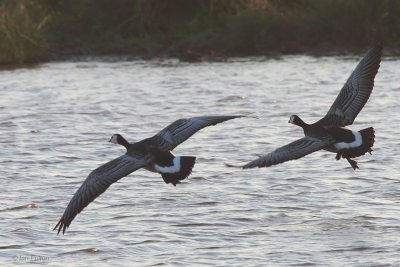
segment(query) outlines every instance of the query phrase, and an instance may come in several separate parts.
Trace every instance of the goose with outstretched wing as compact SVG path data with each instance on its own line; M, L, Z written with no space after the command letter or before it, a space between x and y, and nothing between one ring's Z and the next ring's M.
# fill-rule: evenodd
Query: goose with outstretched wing
M179 183L190 175L196 159L194 156L175 156L171 151L198 131L205 127L215 125L222 122L245 116L204 116L185 119L179 119L168 126L152 137L140 141L135 143L130 143L123 138L120 134L114 134L109 141L116 144L124 145L127 150L125 154L93 170L73 196L60 220L54 228L54 230L58 229L58 234L62 231L63 235L76 216L80 212L95 199L100 195L112 184L116 182L120 179L141 168L160 173L165 182L175 185Z
M371 94L374 84L374 79L380 66L382 51L381 45L376 45L369 50L348 79L326 115L320 120L313 124L307 124L297 115L291 115L289 122L303 128L305 137L286 145L256 159L243 166L242 168L267 167L303 157L313 152L323 149L331 152L336 153L336 159L345 158L354 170L358 168L357 162L351 159L361 156L368 152L371 153L374 144L375 134L373 127L369 127L359 131L353 131L344 127L352 124L357 116L368 100Z

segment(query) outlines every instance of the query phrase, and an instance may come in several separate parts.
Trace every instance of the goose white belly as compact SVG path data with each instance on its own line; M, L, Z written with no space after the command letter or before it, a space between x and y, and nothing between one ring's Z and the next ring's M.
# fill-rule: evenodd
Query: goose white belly
M173 159L173 165L171 166L167 166L163 167L157 164L154 164L154 167L157 172L162 173L176 173L180 171L181 167L180 160L180 158L181 157L177 156Z
M335 148L339 151L345 149L349 149L358 147L362 145L362 137L360 133L361 132L356 131L352 131L353 136L354 134L355 140L352 142L339 142L334 144Z
M362 137L359 131L351 131L355 138L355 140L351 142L338 142L331 145L327 146L324 150L335 153L339 152L341 150L345 149L349 149L358 147L362 145Z
M173 165L171 166L161 166L155 163L153 163L149 164L144 167L143 168L151 172L160 173L176 173L180 171L181 167L180 161L180 157L178 156L173 159Z

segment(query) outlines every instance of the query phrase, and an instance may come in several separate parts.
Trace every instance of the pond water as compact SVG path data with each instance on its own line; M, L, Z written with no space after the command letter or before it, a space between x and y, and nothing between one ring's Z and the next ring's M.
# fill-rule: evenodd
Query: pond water
M225 163L242 164L302 136L302 129L287 123L290 115L297 114L310 124L325 114L361 57L332 57L287 56L274 59L258 58L236 59L226 63L180 63L175 60L55 62L28 68L0 71L0 80L0 266L10 266L16 264L48 264L54 266L347 266L387 266L400 265L400 210L399 139L400 59L385 57L382 62L371 97L351 128L358 130L371 126L376 129L376 141L373 154L358 158L360 169L354 172L345 160L335 161L335 154L320 151L298 160L267 168L243 170L226 167ZM124 148L107 142L113 133L122 133L131 143L151 136L176 119L204 115L250 114L259 118L241 118L203 129L174 150L176 154L197 156L197 162L191 176L176 187L164 183L160 175L140 169L113 185L75 218L65 235L57 235L53 229L74 193L89 173L98 166L124 153Z

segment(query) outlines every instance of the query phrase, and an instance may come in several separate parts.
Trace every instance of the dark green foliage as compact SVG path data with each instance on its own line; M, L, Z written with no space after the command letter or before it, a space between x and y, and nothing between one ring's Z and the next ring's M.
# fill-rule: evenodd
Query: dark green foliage
M113 0L0 0L0 63L19 63L44 60L71 55L129 54L144 56L179 56L186 53L200 57L209 55L234 56L261 55L275 53L326 52L344 49L361 51L372 42L377 40L383 41L385 45L394 47L400 43L400 1L396 0Z

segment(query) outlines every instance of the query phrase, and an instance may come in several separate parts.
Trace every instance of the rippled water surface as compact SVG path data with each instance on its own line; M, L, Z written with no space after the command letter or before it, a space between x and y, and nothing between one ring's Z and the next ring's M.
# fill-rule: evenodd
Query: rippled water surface
M302 136L302 129L287 123L290 114L298 114L307 122L314 122L325 114L351 72L359 61L359 57L327 57L290 56L282 58L234 60L228 63L206 63L186 64L173 61L157 61L105 62L99 61L50 63L31 68L0 71L0 265L27 264L48 264L54 266L306 266L400 266L400 231L399 136L400 63L398 59L384 58L370 99L352 127L357 130L373 125L377 131L373 155L366 155L358 159L360 169L354 172L345 160L336 161L333 153L320 151L301 159L269 168L243 170L225 167L225 163L244 163ZM202 115L225 115L229 114L252 114L260 118L241 118L204 129L174 150L176 154L197 156L197 162L190 178L177 186L166 185L158 174L139 170L116 183L78 215L64 236L52 231L75 191L94 168L124 153L124 148L107 142L113 133L121 133L132 142L151 136L178 118Z

